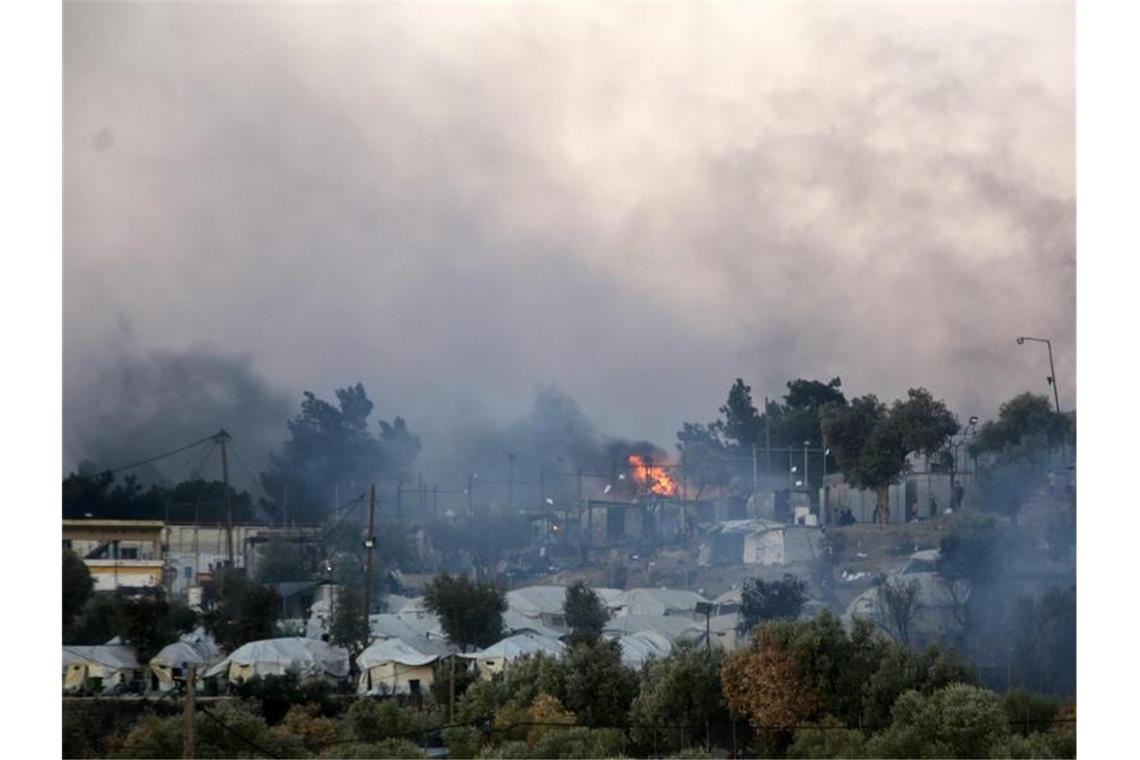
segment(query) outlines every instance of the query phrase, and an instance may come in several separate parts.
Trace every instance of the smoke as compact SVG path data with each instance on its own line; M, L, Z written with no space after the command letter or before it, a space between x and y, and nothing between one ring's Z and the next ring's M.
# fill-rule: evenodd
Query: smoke
M961 416L989 416L1001 401L1028 387L1046 390L1043 346L1015 346L1017 334L1052 337L1063 406L1075 399L1073 10L1062 4L987 6L498 6L471 11L396 4L68 4L64 10L65 352L100 352L120 313L132 320L138 347L180 354L207 340L252 361L276 386L324 390L359 379L376 394L377 406L423 430L453 428L455 405L498 426L525 414L536 384L555 380L612 434L670 442L681 421L710 419L732 378L743 377L762 395L778 396L787 378L842 376L850 393L900 397L908 387L929 387ZM68 390L81 400L86 377L76 376Z
M64 410L65 469L74 470L81 463L98 470L124 466L179 447L225 429L232 435L231 481L236 488L257 494L256 474L267 465L268 453L282 444L286 420L294 413L287 396L255 374L248 359L236 358L201 349L184 353L154 352L138 355L125 351L94 372L94 377L80 384L82 391L67 395ZM130 473L145 481L176 482L189 478L204 459L204 449L199 448L161 461L148 468ZM221 479L220 463L216 454L202 475L208 479Z

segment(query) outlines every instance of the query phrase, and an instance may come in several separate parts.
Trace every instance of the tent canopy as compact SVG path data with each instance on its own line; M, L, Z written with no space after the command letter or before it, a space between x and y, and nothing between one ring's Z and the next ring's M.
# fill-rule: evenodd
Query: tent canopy
M244 668L251 668L253 675L280 675L287 671L295 672L302 676L327 675L336 678L342 678L348 676L349 668L347 651L318 640L294 637L262 640L246 643L208 670L206 676L213 676L227 673L232 663Z

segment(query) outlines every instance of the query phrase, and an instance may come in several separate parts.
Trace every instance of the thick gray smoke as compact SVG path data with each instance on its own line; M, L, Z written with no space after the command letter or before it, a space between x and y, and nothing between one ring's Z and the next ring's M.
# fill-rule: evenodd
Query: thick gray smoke
M122 355L83 384L83 393L70 396L64 410L64 466L71 471L82 463L99 470L127 465L177 448L225 428L233 437L230 481L239 489L258 493L254 479L267 462L268 452L282 444L286 420L295 413L289 397L256 375L247 361L202 350L179 354L156 352L140 356ZM160 461L150 468L133 473L141 479L177 482L192 476L202 449ZM215 455L202 475L208 479L222 479L219 458Z
M482 6L475 10L399 4L69 4L64 7L65 346L70 410L86 406L95 358L114 340L119 314L131 319L138 348L182 352L205 341L251 360L277 387L321 393L361 379L385 415L400 413L418 430L451 428L458 409L479 408L495 427L525 414L536 385L554 381L613 434L669 443L680 420L709 420L735 376L774 398L788 378L842 376L849 393L895 398L920 385L945 398L960 417L992 415L999 402L1026 388L1047 391L1044 346L1013 344L1021 333L1053 338L1063 407L1075 398L1073 9L1063 4L952 5Z

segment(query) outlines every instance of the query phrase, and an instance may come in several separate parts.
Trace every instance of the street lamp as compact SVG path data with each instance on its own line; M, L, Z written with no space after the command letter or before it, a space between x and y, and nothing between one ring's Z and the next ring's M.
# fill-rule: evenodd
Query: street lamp
M1046 381L1052 386L1055 400L1055 410L1060 415L1059 398L1056 380L1054 364L1050 340L1046 339L1025 336L1021 336L1016 339L1017 345L1023 345L1025 341L1039 342L1045 343L1047 347L1050 365L1050 375Z

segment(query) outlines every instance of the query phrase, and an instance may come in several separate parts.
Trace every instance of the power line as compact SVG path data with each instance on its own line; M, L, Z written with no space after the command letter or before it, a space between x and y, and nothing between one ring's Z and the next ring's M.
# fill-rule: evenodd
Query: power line
M198 709L204 714L224 729L231 733L256 750L268 758L277 758L278 756L258 744L217 717L203 704L198 706Z
M108 472L115 473L131 469L166 458L175 454L180 453L214 439L216 435L212 435L195 442L162 454L130 464L108 470Z

